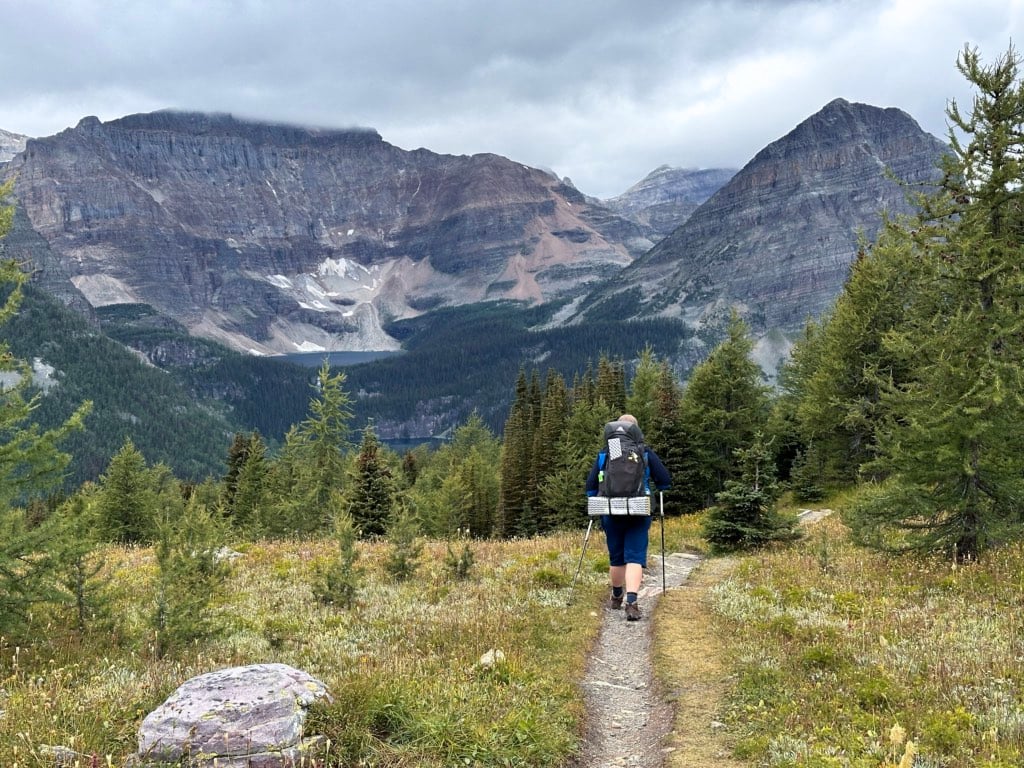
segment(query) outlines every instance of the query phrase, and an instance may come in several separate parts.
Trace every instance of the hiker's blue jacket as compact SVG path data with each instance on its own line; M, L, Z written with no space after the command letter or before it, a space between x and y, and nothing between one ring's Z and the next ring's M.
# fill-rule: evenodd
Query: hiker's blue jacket
M645 450L646 466L644 480L645 491L649 494L651 481L653 481L655 488L659 490L667 490L671 485L671 476L656 453L650 449ZM604 466L606 455L602 450L591 469L586 481L586 493L587 497L597 495L599 490L599 473Z

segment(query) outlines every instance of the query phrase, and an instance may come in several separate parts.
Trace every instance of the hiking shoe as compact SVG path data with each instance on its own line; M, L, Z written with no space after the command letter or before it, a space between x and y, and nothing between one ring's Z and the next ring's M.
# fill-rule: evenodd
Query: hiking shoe
M625 616L628 621L636 621L641 619L641 612L638 605L635 601L634 603L627 603L625 606Z
M614 610L621 609L623 604L623 596L616 597L613 593L609 598L607 603L607 607Z

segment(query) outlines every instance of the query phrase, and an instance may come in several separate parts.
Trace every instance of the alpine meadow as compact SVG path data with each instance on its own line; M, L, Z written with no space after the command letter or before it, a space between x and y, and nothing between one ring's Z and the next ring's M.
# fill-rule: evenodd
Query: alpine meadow
M0 324L0 767L244 765L199 754L140 755L139 726L183 683L207 672L248 665L288 664L322 681L330 695L311 703L300 728L304 746L280 766L541 766L582 768L588 716L584 677L605 621L609 558L600 545L586 548L586 480L609 422L632 413L671 476L662 518L651 529L651 561L668 551L701 560L689 582L665 592L643 623L652 634L655 694L672 709L670 733L643 765L799 768L1008 768L1024 764L1024 198L1024 79L1015 47L989 61L968 45L955 62L974 94L971 104L948 104L949 148L932 178L901 182L911 213L882 212L878 234L864 238L841 292L824 314L811 318L771 380L756 361L757 322L739 302L725 309L713 334L670 316L616 319L630 294L596 282L618 255L607 232L625 225L579 214L561 240L600 242L603 262L586 265L587 297L604 297L590 320L563 324L573 300L542 307L503 301L437 308L386 327L405 344L401 354L351 368L256 362L189 334L142 303L105 306L87 322L45 293L38 271L8 255L0 265ZM396 449L379 427L420 408L460 419L440 440ZM19 200L13 179L0 187L0 237L18 233ZM458 378L480 401L432 394L437 375ZM177 375L139 363L139 343L151 354L186 358ZM38 343L42 326L78 346ZM139 433L161 420L159 446ZM377 148L380 138L360 134L351 146ZM63 367L51 378L39 372L59 358ZM218 406L195 396L216 390ZM557 194L581 201L561 182Z

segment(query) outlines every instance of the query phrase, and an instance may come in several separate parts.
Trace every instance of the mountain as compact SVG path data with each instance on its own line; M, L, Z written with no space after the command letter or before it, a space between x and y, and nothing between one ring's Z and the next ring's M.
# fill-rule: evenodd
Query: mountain
M13 133L0 129L0 163L4 163L10 160L16 155L24 150L28 137L18 134Z
M386 324L431 309L495 299L547 302L575 297L615 274L641 252L642 229L543 171L495 155L453 156L396 148L371 130L323 130L248 122L226 116L158 111L105 122L90 117L56 136L28 140L26 148L7 165L6 175L16 174L15 194L32 234L15 234L15 240L37 240L27 253L41 284L68 304L96 308L118 304L142 304L182 324L193 335L220 341L235 349L259 354L333 350L397 349L400 344L383 329Z
M622 271L615 281L594 292L584 303L576 321L613 315L622 317L655 316L682 318L693 329L712 328L736 305L760 337L775 338L799 333L806 319L826 311L840 291L858 249L858 235L872 239L881 224L881 212L911 212L902 187L885 175L888 168L897 178L913 184L936 179L938 158L949 149L943 142L923 131L909 115L895 108L884 109L836 99L784 136L766 147L705 202L679 228Z
M737 169L719 168L707 169L677 168L661 165L621 195L600 202L621 216L632 220L649 229L649 237L653 242L658 242L682 224L696 209L734 176Z

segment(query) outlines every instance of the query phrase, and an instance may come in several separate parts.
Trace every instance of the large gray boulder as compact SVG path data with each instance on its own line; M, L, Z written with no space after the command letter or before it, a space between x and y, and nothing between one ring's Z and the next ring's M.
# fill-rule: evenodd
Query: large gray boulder
M319 738L304 738L304 725L308 707L319 699L331 699L324 684L306 673L284 664L258 664L220 670L195 677L184 683L160 706L144 719L139 732L138 764L150 766L187 764L191 766L212 766L215 760L218 768L283 768L297 765L319 742Z

